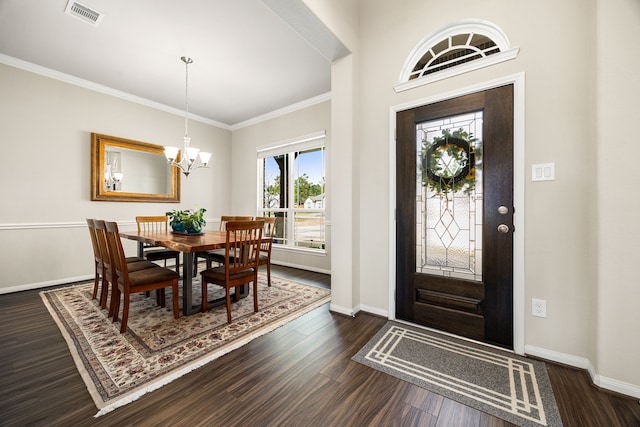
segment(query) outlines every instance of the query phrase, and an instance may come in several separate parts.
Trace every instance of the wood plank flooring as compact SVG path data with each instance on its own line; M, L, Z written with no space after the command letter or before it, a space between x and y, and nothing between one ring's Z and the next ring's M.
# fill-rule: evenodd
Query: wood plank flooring
M0 295L0 426L7 426L286 426L460 426L495 427L513 425L499 419L351 361L351 357L366 343L385 322L384 318L362 313L353 318L331 313L325 305L125 406L96 419L92 417L97 411L75 367L66 344L54 322L43 305L37 290ZM550 376L564 426L640 426L640 405L637 400L605 392L593 386L584 371L548 363ZM273 274L326 287L330 286L330 276L273 265Z

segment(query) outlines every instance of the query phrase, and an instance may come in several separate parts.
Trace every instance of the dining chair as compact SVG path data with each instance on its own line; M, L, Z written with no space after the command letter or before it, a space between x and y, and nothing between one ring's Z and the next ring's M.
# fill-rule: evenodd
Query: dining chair
M150 261L164 261L164 267L166 267L168 259L175 259L175 271L179 274L180 262L180 252L167 249L159 249L152 245L145 244L143 247L144 258ZM164 215L165 216L136 216L136 221L138 229L138 232L167 232L169 228L169 221L168 216Z
M170 269L156 265L154 267L142 269L137 271L129 271L121 240L116 222L105 222L107 242L111 256L112 267L115 271L113 287L113 293L110 312L113 311L113 323L118 320L120 302L123 298L123 307L120 333L126 332L130 305L131 294L136 293L164 289L168 287L172 288L173 311L175 320L179 318L178 291L179 274ZM160 306L164 306L164 297Z
M100 305L102 309L106 308L108 293L110 286L112 287L115 282L113 275L115 271L112 263L106 236L106 225L104 220L93 220L93 225L100 258L99 264L101 268L102 282L103 284L100 299ZM148 268L156 267L156 264L136 256L134 257L127 257L125 260L127 263L129 271L136 271ZM157 297L159 302L162 298L159 294ZM113 314L109 313L110 318Z
M267 278L268 286L271 287L271 275L270 271L271 267L271 255L273 239L275 238L276 226L276 217L256 217L256 220L263 220L264 222L263 238L260 247L259 266L266 265L267 267Z
M214 249L207 251L201 252L197 252L194 257L194 277L197 276L197 270L198 258L204 258L206 261L206 268L208 269L212 267L212 263L216 262L223 265L225 253L224 249ZM230 221L249 221L253 220L253 216L221 216L219 231L226 231L226 224Z
M94 279L94 286L92 294L92 299L96 299L97 297L99 286L101 281L102 283L103 289L106 281L104 277L104 268L102 262L102 258L98 244L96 236L96 232L93 218L92 220L87 218L86 220L92 244L94 256L94 266L95 270ZM101 293L105 291L103 290Z
M239 301L239 286L253 282L253 296L254 312L258 312L258 261L264 221L228 221L226 225L225 259L223 265L207 269L201 273L202 295L202 301L201 312L207 312L207 292L208 284L211 283L225 288L227 315L228 323L232 323L230 289L235 287L234 300Z

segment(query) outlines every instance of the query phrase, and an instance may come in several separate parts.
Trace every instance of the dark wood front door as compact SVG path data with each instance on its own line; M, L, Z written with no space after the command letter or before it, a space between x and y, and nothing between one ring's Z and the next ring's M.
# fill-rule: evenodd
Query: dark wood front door
M513 349L513 85L507 85L397 113L396 218L397 235L396 248L396 318Z

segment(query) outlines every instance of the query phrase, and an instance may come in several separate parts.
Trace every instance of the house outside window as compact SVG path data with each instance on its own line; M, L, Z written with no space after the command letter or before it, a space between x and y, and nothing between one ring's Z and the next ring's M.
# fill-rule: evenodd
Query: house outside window
M258 148L258 215L277 218L275 246L318 251L324 252L326 244L325 237L325 200L326 196L325 177L326 156L324 131L315 134L268 146Z

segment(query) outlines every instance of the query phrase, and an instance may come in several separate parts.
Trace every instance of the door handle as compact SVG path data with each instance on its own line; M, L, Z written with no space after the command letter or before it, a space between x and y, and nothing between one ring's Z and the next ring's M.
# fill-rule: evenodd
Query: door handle
M509 227L505 224L500 224L497 228L498 232L503 233L508 233L509 231Z

